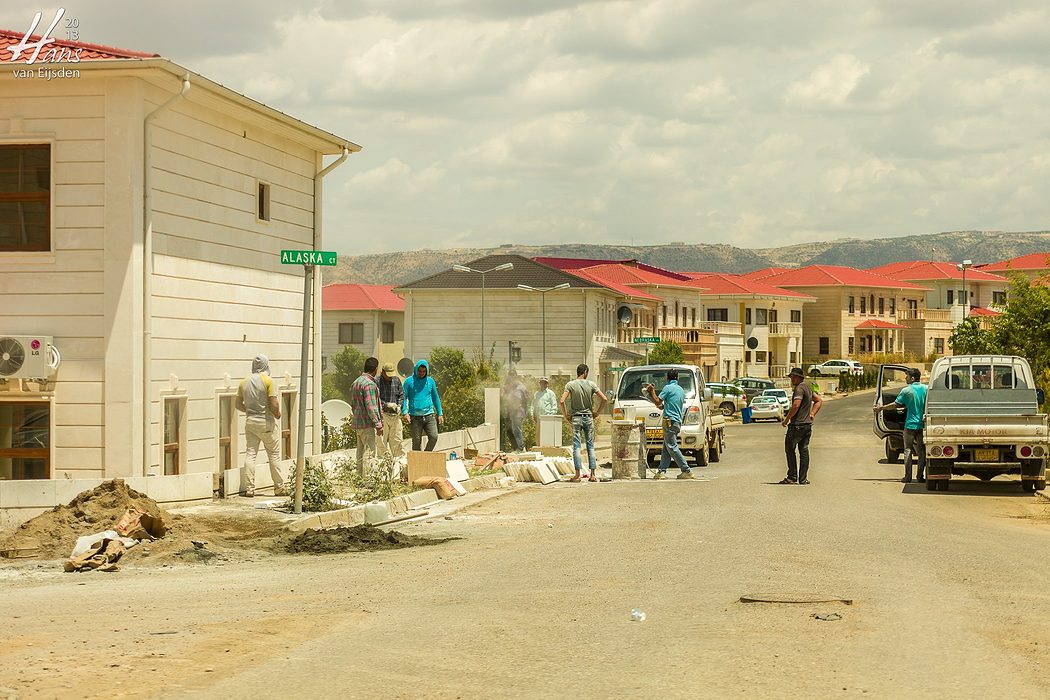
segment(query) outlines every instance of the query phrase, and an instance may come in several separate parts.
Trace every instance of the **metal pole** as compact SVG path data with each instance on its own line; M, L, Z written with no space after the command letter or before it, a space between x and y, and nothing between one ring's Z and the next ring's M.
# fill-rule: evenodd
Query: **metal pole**
M485 293L486 287L485 272L481 272L482 282L481 309L481 366L485 364L486 355L485 340Z
M543 372L542 376L547 376L546 361L546 336L545 313L545 292L541 292L541 314L542 336L542 360Z
M964 299L963 304L963 322L968 318L968 307L969 297L968 290L966 286L966 272L967 268L964 264L962 267L962 279Z
M298 428L296 444L295 488L294 496L293 513L298 514L302 513L302 502L305 458L306 394L305 390L308 382L310 335L311 304L314 267L307 264L304 268L304 286L301 357L299 383L298 420ZM314 420L319 420L320 416L314 416Z

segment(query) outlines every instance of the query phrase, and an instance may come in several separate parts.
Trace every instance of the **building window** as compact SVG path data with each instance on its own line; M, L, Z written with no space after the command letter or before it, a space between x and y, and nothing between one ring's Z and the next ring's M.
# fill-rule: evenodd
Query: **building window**
M896 316L896 301L895 297L891 297L889 301L889 312L890 316Z
M909 312L917 312L917 300L913 299L909 299L905 301L907 302L907 307Z
M666 328L667 324L667 306L663 304L662 309L662 320L661 325Z
M755 308L755 325L768 325L768 309Z
M862 296L860 299L860 314L865 314L867 306L866 305L866 298Z
M164 399L163 426L163 475L176 475L181 473L184 458L185 428L185 415L186 399L182 397L169 397Z
M875 298L873 294L869 296L869 306L871 314L874 315L875 311Z
M745 308L745 325L752 325L752 308Z
M801 310L792 310L790 313L790 319L792 323L801 323Z
M270 221L270 199L271 187L269 183L259 182L257 186L257 219L260 221Z
M709 308L707 311L707 321L724 322L728 322L728 308Z
M957 298L960 304L964 304L966 297L966 291L961 289L957 293Z
M852 355L855 351L855 337L851 336L848 339L848 354Z
M394 343L395 328L395 324L392 322L383 322L381 329L381 342L387 344Z
M50 445L51 441L50 406L48 402L6 402L0 402L0 480L50 479Z
M945 351L945 339L939 337L933 339L934 351L936 354L943 355Z
M878 300L878 311L879 315L885 315L885 300L882 296Z
M756 363L765 363L767 359L767 351L755 351L755 359Z
M948 291L947 289L947 304L949 305L953 305L954 303L954 290L949 289Z
M691 326L694 327L696 326L696 313L697 309L695 307L691 307Z
M875 345L876 351L881 352L883 349L883 336L878 334L875 338Z
M235 468L237 451L235 446L236 424L236 415L235 404L236 394L223 394L218 397L217 433L218 437L218 455L217 464L219 472Z
M1006 291L994 291L992 294L992 303L996 305L1006 305Z
M828 355L830 351L829 350L829 337L819 337L819 347L818 354L823 355Z
M363 344L363 335L364 323L339 323L339 343L343 345L348 344Z
M46 252L51 250L50 215L51 175L51 147L47 144L17 144L13 145L0 145L0 252Z
M855 296L848 296L848 313L853 314L855 313Z
M281 393L281 417L280 421L281 425L280 442L282 459L290 459L294 458L292 435L293 416L296 411L296 392L292 391L286 391Z
M744 361L747 362L751 362L751 351L747 349L744 353Z

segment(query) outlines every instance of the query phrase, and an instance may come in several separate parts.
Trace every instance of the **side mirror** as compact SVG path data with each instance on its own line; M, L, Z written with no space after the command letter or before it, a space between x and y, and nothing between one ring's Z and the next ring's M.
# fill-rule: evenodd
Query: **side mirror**
M713 398L713 392L711 388L705 387L703 392L704 400L707 401L711 401Z
M1045 402L1045 394L1043 389L1037 389L1037 402L1041 407Z

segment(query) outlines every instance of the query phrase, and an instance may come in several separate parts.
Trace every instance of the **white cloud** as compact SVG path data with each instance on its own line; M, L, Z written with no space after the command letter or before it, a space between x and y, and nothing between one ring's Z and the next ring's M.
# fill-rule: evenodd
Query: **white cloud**
M852 55L839 54L813 70L807 79L792 83L787 89L787 99L789 104L803 108L843 107L850 96L857 87L861 79L870 72L870 67Z

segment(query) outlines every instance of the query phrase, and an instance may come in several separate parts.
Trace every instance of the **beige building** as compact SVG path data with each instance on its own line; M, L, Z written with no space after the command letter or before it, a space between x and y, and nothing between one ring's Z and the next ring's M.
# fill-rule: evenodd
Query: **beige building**
M393 293L392 286L355 284L332 284L322 287L322 365L325 371L332 371L331 357L347 346L352 346L366 356L376 356L382 364L389 362L396 365L404 356L404 299Z
M210 496L213 474L239 465L243 442L233 396L255 353L268 354L286 415L281 434L283 457L293 457L298 402L307 404L306 452L313 450L319 376L299 377L304 272L302 266L281 266L281 249L319 249L323 156L360 150L356 145L257 102L156 55L92 48L76 66L76 76L46 81L30 77L43 66L0 62L0 342L50 338L62 357L57 369L44 372L7 363L0 378L0 479L68 480L125 477L201 475ZM313 317L315 371L320 365L319 308ZM63 500L63 489L34 490L34 498ZM21 33L2 32L0 49L20 40Z
M537 377L544 373L574 377L578 363L589 364L592 378L604 389L616 387L617 375L613 368L644 357L643 349L618 349L618 312L623 307L633 308L639 313L653 314L659 300L641 291L572 274L518 255L491 255L462 265L476 272L449 270L398 287L394 291L405 298L405 355L414 361L428 357L433 347L446 346L462 350L471 359L480 359L483 346L486 357L508 366L511 341L520 349L521 359L514 365L520 373ZM483 294L481 272L507 264L514 269L487 272ZM545 290L564 284L569 287L543 293L522 289L519 285ZM544 344L544 318L546 323L546 340Z
M1020 256L1006 260L977 267L980 271L1006 276L1009 272L1019 272L1032 279L1045 275L1050 268L1050 252L1041 252Z
M849 267L823 265L813 265L802 268L778 272L767 270L742 276L813 297L815 301L807 307L803 319L802 363L810 363L839 358L851 358L870 354L911 352L925 355L924 348L907 346L904 335L905 327L898 319L901 312L913 313L925 309L925 287Z

